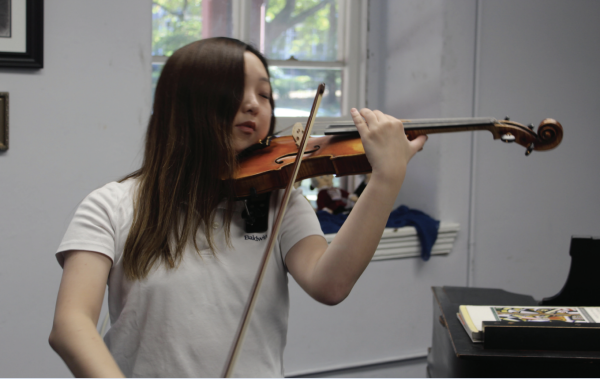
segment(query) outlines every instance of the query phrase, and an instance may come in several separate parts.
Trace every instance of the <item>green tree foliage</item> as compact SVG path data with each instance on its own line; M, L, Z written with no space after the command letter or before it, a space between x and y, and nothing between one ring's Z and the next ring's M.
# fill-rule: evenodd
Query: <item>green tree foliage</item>
M177 49L202 37L202 11L201 0L154 0L152 12L153 33L152 54L160 56L170 56Z
M323 61L336 60L337 44L337 3L332 0L266 0L266 54L271 59L287 59L292 55L298 59Z
M289 59L292 55L295 59L311 61L335 61L337 57L337 34L338 4L332 0L266 0L266 30L265 53L269 59ZM284 108L306 109L310 107L313 96L301 99L290 95L303 91L314 91L320 82L325 82L327 90L319 112L320 116L336 116L340 114L340 98L335 94L341 86L341 70L309 69L293 69L273 68L271 72L273 78L272 83L274 91L278 96L277 105Z

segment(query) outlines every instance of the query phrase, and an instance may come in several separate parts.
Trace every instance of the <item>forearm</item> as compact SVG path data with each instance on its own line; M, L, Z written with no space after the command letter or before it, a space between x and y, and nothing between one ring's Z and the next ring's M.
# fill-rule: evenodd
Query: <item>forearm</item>
M317 287L333 292L334 303L341 301L346 297L371 260L376 250L403 180L406 169L397 172L397 177L393 178L379 176L374 173L369 184L364 191L334 239L315 264L313 274L314 283L318 283Z
M83 315L69 315L71 316L56 320L49 339L50 344L55 351L60 355L75 377L124 377L124 376L96 329L95 325L90 318Z
M406 166L415 153L423 147L426 137L420 136L411 141L407 139L401 121L377 111L363 110L359 113L356 109L352 109L351 114L361 136L361 141L372 169L371 179L335 238L329 246L323 239L308 237L300 241L288 252L286 263L290 272L303 289L318 301L332 305L339 303L349 294L352 288L373 257L406 173Z

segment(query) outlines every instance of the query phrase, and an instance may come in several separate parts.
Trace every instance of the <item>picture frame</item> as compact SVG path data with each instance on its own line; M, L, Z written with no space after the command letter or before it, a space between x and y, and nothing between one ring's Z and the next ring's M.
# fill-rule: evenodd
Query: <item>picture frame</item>
M0 0L0 68L12 68L39 69L43 68L43 16L44 0Z
M0 152L8 150L9 144L9 94L6 92L0 92Z

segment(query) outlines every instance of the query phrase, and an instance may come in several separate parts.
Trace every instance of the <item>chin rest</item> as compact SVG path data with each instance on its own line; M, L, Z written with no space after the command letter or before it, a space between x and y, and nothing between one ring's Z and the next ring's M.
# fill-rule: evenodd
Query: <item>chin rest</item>
M566 282L563 288L557 295L543 299L539 305L580 306L600 306L600 284L598 280L598 272L600 268L600 237L579 237L573 236L571 240L570 255L572 259L569 274Z

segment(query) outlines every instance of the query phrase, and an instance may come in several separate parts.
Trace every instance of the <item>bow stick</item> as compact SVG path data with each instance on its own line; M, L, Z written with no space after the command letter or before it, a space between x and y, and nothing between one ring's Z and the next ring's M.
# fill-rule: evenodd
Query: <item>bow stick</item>
M291 178L285 190L277 216L276 216L266 249L263 255L260 266L251 289L249 300L246 304L240 325L235 336L233 345L231 349L225 365L223 377L228 378L232 376L235 366L253 310L257 300L262 281L266 271L274 244L286 210L294 183L300 168L301 158L304 154L307 142L324 92L325 84L321 83L318 88L312 107L305 132L300 143L298 154L293 169Z

